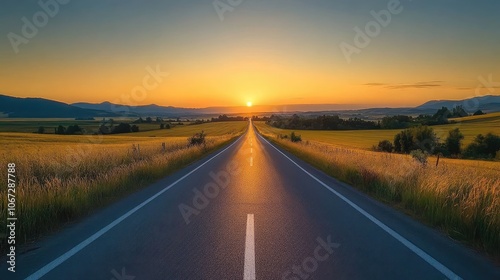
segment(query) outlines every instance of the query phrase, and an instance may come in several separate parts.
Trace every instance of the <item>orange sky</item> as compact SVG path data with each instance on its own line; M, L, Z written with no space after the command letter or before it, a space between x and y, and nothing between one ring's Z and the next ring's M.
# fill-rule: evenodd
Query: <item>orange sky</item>
M449 22L442 22L442 15L435 14L423 5L414 3L400 14L349 62L339 47L342 42L353 44L356 26L362 27L373 19L369 11L385 7L368 2L355 8L340 2L318 1L317 6L291 0L287 9L263 3L246 3L236 8L221 21L212 5L177 3L164 6L159 0L152 4L137 4L116 8L102 4L76 3L61 7L61 11L26 44L21 45L16 55L8 39L0 42L0 93L22 97L41 97L66 102L99 102L108 101L133 105L156 104L183 107L240 106L249 101L256 105L299 104L361 104L369 106L409 106L418 105L432 99L460 99L474 97L481 77L500 81L500 39L492 34L500 22L495 15L487 10L472 10L464 4L448 17ZM21 16L32 14L38 7L29 5L11 11L0 31L4 34L11 32L21 34ZM148 72L147 67L169 73L168 77L156 79ZM462 13L475 18L466 26L460 24ZM482 90L480 94L498 94L498 85L490 90ZM141 89L147 80L147 89Z

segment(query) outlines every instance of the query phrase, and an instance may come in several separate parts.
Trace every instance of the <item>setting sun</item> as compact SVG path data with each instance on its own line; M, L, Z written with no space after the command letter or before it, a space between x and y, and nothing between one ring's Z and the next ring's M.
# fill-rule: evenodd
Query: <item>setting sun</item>
M246 103L247 107L252 107L252 103L253 102L249 101Z

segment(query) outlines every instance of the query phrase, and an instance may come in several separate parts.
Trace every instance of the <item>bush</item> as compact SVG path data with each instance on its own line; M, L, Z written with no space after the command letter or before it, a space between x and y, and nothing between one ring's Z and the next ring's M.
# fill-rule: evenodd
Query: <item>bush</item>
M383 140L379 142L377 147L377 151L379 151L391 153L394 149L394 147L392 143L388 140Z
M419 149L416 150L412 150L410 153L410 154L412 157L413 158L423 165L426 165L428 161L427 159L429 154Z
M206 145L205 137L206 135L203 130L201 133L197 133L188 139L189 145L189 146L193 146Z
M292 132L290 136L290 140L295 143L296 142L301 142L302 140L300 135L296 135L295 132Z
M131 132L139 132L139 127L136 125L132 125L131 128Z

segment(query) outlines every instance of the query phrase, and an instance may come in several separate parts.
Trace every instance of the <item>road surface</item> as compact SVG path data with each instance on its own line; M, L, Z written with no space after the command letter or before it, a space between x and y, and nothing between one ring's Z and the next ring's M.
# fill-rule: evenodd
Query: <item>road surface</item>
M15 274L8 272L4 261L1 266L0 279L104 279L108 280L159 279L414 279L500 279L500 270L489 261L441 234L343 184L268 143L249 126L248 132L228 147L113 204L85 219L69 226L29 247L27 252L18 255Z

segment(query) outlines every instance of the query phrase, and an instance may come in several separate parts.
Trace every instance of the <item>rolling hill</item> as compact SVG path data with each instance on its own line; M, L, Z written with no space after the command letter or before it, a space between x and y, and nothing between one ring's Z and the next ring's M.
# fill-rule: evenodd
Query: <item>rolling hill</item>
M436 110L445 107L452 108L456 106L461 105L467 110L469 111L469 108L479 109L483 111L489 112L500 111L500 96L487 95L485 96L481 96L468 99L460 100L435 100L429 101L421 105L416 107L416 109L426 110L427 109L434 109ZM473 113L472 111L468 113Z
M95 110L85 109L69 105L65 103L50 100L41 98L22 98L0 95L0 111L2 115L11 118L78 118L101 117L111 117L117 115L110 112Z
M344 118L353 117L358 117L366 119L376 119L389 115L409 115L432 114L442 107L452 108L461 104L470 114L479 109L487 113L500 112L500 96L489 95L462 100L432 100L413 108L369 108L365 109L360 105L316 104L272 105L260 105L249 108L245 106L194 108L184 108L169 106L161 106L156 104L136 106L129 106L104 102L98 104L81 102L71 104L40 98L22 98L0 95L0 117L19 118L77 118L100 117L115 117L119 116L126 117L153 116L174 118L179 117L187 117L192 118L213 116L220 114L282 114L305 113L313 115L324 114L337 114Z

